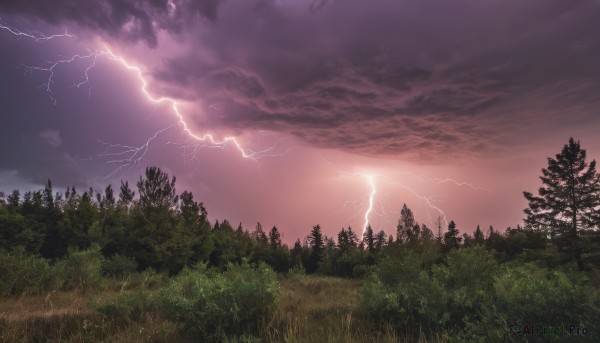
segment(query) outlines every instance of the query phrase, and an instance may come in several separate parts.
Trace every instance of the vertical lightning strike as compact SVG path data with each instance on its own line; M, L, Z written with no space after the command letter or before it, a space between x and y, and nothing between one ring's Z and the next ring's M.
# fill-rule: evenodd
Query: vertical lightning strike
M374 176L372 175L363 175L367 180L371 189L371 191L369 197L369 206L366 211L364 215L364 219L365 221L363 227L363 237L369 224L369 216L373 209L374 197L376 193L376 185L374 181Z
M349 204L356 209L350 219L351 223L359 217L363 219L363 235L370 222L369 218L375 213L379 215L383 221L393 225L391 218L390 212L386 211L386 207L383 199L377 200L379 205L375 207L375 195L379 193L377 187L382 184L398 186L407 191L422 202L426 211L427 218L432 225L436 225L438 218L448 226L449 221L445 212L438 203L435 196L427 196L418 192L413 188L397 180L397 175L401 175L409 177L417 181L435 184L451 183L459 187L467 187L473 190L493 193L484 187L480 187L473 183L457 181L451 178L431 178L408 172L393 173L394 177L378 174L354 172L346 172L338 169L334 169L336 173L343 176L359 176L366 180L371 192L357 200L348 200L343 203L342 210ZM335 164L324 158L320 158L330 167L335 168Z

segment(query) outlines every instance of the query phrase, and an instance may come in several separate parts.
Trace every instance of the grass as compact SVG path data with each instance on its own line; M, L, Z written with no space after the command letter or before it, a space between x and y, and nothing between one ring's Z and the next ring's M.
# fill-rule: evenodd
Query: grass
M118 294L134 292L136 288L129 290L117 288L105 290L90 290L86 293L77 290L11 298L0 298L0 342L7 342L166 342L185 342L189 341L178 329L175 325L167 321L158 312L144 313L141 320L132 320L107 316L97 311L98 306L114 299ZM415 342L415 338L398 336L392 329L384 327L376 330L367 313L362 310L360 305L359 292L362 287L362 281L320 276L295 276L280 279L280 292L276 309L272 316L265 321L261 334L261 340L268 343L323 342ZM418 342L427 342L422 336ZM429 342L445 341L438 339Z
M78 290L65 292L50 292L45 295L36 295L11 298L0 298L0 342L124 342L178 342L183 340L174 326L165 321L157 314L147 313L141 322L126 321L110 318L95 311L96 306L112 299L120 292L114 291L82 292Z
M398 336L391 327L384 327L374 330L374 324L360 305L359 293L362 287L362 280L355 280L312 275L310 276L296 276L280 280L281 288L278 306L263 335L264 340L268 342L312 342L317 343L342 342L346 343L361 342L414 342L415 338ZM426 342L423 337L416 341Z

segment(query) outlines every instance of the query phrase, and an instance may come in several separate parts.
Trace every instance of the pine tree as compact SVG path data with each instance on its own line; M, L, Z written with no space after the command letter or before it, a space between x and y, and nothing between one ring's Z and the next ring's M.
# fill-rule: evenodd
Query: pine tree
M307 238L311 251L308 265L306 266L307 272L312 273L316 272L318 268L319 262L322 260L325 247L325 243L324 238L322 234L320 225L315 225L311 231L311 233Z
M400 214L400 218L397 227L397 241L400 243L406 243L411 235L415 223L416 225L413 212L408 208L406 204L404 204Z
M447 232L444 235L444 247L446 251L448 251L452 249L459 248L462 240L462 237L460 237L460 233L458 229L457 230L456 225L454 221L450 221Z
M548 158L548 167L542 169L541 179L543 186L538 189L539 197L527 192L522 192L530 205L524 211L526 215L525 223L530 226L548 232L553 244L570 259L576 262L579 270L585 270L585 263L582 255L592 248L584 238L584 230L597 230L600 223L600 178L596 171L596 160L586 163L586 150L581 148L580 143L571 138L555 158Z
M342 228L337 237L338 237L338 248L342 251L344 251L348 249L349 245L349 239L347 231L346 232L345 228Z
M278 230L276 226L273 226L269 233L269 245L270 245L272 249L276 249L282 246L281 235Z
M356 247L356 246L358 243L358 237L351 227L349 226L347 230L346 230L348 238L348 242L349 246Z
M474 238L475 244L477 244L481 245L484 243L485 239L484 235L478 224L474 233Z
M375 240L375 249L379 251L380 250L386 245L386 235L384 231L382 230L380 230L377 234Z
M367 225L367 227L363 236L363 242L365 243L366 247L369 252L373 252L375 249L375 240L374 233L370 225Z

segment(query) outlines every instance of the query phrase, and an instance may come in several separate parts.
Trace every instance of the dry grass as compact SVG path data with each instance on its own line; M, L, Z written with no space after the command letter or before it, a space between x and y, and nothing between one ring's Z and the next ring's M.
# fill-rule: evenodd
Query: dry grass
M362 286L362 281L320 276L301 276L281 280L281 291L278 306L263 335L266 342L311 342L318 343L341 342L345 343L364 342L414 342L414 338L399 337L391 327L385 327L380 330L374 330L375 325L369 318L367 313L362 311L359 302L359 293ZM427 342L422 337L418 342Z
M119 320L107 317L95 311L97 305L114 298L118 291L109 291L84 294L80 291L60 292L61 291L40 295L12 298L0 298L0 342L123 342L181 342L183 339L172 324L166 322L156 314L146 314L141 322Z
M46 294L13 298L0 298L0 342L115 342L119 343L140 342L184 342L188 341L173 324L165 320L157 313L145 313L141 321L134 321L106 316L96 311L97 306L112 300L122 291L116 287L105 291L90 291L86 294L79 291L63 292L59 291ZM329 342L360 343L377 342L428 342L422 337L418 339L399 336L390 327L377 330L367 314L361 310L359 296L363 281L320 276L298 276L280 280L281 289L276 310L265 326L261 340L271 343L290 342L310 342L314 343ZM429 342L445 341L438 338Z

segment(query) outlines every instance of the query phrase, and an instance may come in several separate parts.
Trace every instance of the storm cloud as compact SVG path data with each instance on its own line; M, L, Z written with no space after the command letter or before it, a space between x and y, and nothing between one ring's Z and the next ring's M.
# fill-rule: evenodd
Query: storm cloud
M415 1L257 1L99 1L93 3L63 0L46 6L33 1L5 1L0 6L2 11L37 17L54 24L61 23L101 32L111 38L127 42L136 41L157 49L163 43L183 47L154 63L151 73L160 88L171 96L195 103L201 114L190 117L199 126L229 131L266 130L292 135L311 145L367 155L390 155L426 161L492 151L506 144L505 131L527 135L525 128L544 116L560 127L560 118L578 116L583 120L590 119L600 104L600 43L597 38L600 33L600 2L591 0L567 1L551 0L515 1ZM168 34L167 43L158 39L161 31Z

